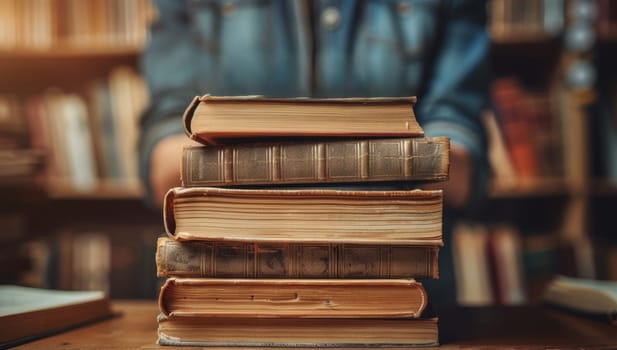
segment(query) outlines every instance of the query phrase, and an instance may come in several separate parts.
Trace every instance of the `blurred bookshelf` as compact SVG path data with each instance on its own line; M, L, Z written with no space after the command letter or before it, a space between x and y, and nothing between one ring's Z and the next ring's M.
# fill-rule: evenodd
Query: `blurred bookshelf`
M489 196L492 198L507 198L520 197L563 196L571 194L572 188L569 184L566 179L557 177L555 178L532 178L520 179L509 181L501 181L495 180L491 181L489 189Z
M2 283L16 283L38 287L105 290L114 298L153 298L156 292L153 256L155 238L160 232L160 214L147 207L143 200L143 190L137 174L138 119L149 101L146 86L139 72L139 58L148 37L148 26L155 14L150 0L2 0L0 4L0 106L0 192L5 199L0 206L0 220L6 231L0 238L3 245L2 264L16 267L11 273L2 274Z
M557 274L617 280L617 237L612 220L617 203L617 83L615 44L617 37L617 4L608 0L492 0L488 2L489 27L492 43L492 62L494 78L491 88L492 107L484 118L488 138L492 178L488 187L489 199L475 221L462 224L454 243L465 245L476 251L475 271L458 272L460 277L471 276L477 281L462 281L459 286L460 300L472 304L514 304L522 302L537 302L545 283ZM507 294L507 283L514 283L511 294ZM465 251L465 247L455 247L455 251ZM463 269L474 269L462 263ZM496 258L505 253L509 258ZM480 287L469 287L478 282Z

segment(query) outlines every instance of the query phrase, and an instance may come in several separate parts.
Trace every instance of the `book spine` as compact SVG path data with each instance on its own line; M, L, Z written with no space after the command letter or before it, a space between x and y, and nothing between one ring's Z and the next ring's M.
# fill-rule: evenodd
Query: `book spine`
M283 143L232 145L197 147L186 147L183 153L182 175L183 187L241 185L329 183L386 181L433 180L447 180L449 161L449 139L441 137L435 138L402 138L371 140L353 140L306 143Z
M437 279L439 274L437 261L439 246L399 246L347 244L265 244L238 242L178 242L162 236L158 241L156 255L157 277L187 277L280 278L412 278L428 278Z

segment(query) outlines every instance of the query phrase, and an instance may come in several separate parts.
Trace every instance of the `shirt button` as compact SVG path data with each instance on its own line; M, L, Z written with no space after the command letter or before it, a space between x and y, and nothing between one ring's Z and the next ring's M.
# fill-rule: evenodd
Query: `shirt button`
M321 21L324 26L329 29L333 29L337 27L340 21L340 11L335 7L327 7L322 11L321 16Z

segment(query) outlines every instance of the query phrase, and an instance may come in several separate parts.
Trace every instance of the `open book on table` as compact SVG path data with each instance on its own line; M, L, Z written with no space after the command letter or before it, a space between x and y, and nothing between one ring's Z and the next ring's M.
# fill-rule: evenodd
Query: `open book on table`
M548 303L559 307L579 313L607 319L617 326L617 281L606 281L559 276L550 282L543 296L543 300Z
M81 325L90 322L112 316L112 312L109 300L106 294L101 291L66 291L32 288L9 285L0 285L0 331L0 348L5 348Z

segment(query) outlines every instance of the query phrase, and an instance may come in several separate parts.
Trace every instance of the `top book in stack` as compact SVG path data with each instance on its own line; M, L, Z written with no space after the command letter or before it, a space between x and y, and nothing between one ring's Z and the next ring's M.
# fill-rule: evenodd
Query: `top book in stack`
M266 98L255 96L228 97L205 95L200 97L195 97L185 112L183 120L186 133L192 139L205 144L236 142L240 139L302 137L420 137L424 134L415 117L413 106L416 101L416 97L380 98L351 98L329 99L289 98Z

